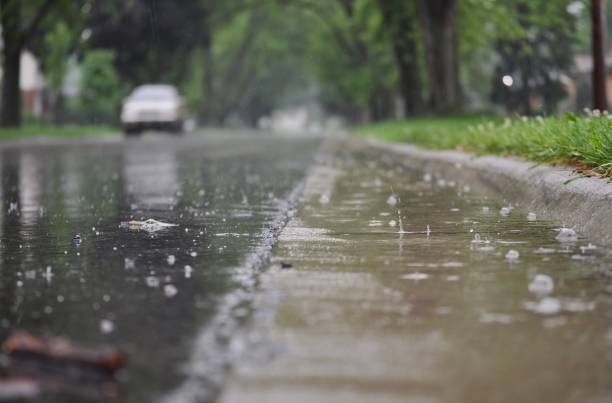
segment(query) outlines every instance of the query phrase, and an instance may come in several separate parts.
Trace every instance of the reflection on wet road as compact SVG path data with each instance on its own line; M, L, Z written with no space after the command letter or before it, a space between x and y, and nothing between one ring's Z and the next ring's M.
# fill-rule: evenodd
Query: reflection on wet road
M0 157L2 210L0 214L0 323L2 339L15 329L23 329L42 336L64 335L84 344L114 344L129 354L129 368L123 375L123 401L143 402L193 397L202 402L223 376L229 355L227 342L237 321L247 314L255 270L261 265L287 207L287 198L294 194L318 144L318 139L235 136L224 138L153 138L109 144L11 148L3 150ZM148 232L144 227L121 227L119 223L151 219L179 225ZM82 401L83 396L72 397L59 394L55 401ZM52 401L51 395L43 395L39 401Z
M222 402L381 402L605 402L612 396L612 284L610 280L611 252L518 206L511 206L473 183L457 183L440 174L406 169L397 159L347 143L331 141L318 153L319 139L237 136L174 139L152 138L110 144L7 148L1 152L0 271L0 337L20 328L42 336L64 335L85 345L113 344L129 354L129 365L121 375L121 402L210 402L243 343L234 337L253 314L253 305L268 294L258 292L259 281L280 300L271 333L280 343L275 359L239 375L238 387L231 382ZM291 263L259 276L303 182L305 191L299 207L280 236L275 259ZM79 402L86 398L80 393L45 393L32 401Z

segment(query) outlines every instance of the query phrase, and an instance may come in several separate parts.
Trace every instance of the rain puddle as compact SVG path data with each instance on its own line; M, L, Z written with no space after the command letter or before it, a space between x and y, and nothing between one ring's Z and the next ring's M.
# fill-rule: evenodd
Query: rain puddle
M272 380L302 378L301 388L330 393L314 381L321 372L342 380L347 397L352 389L381 401L402 401L507 402L601 402L612 399L612 256L609 250L596 245L597 239L585 239L559 223L540 220L534 212L498 199L474 183L461 183L432 172L419 172L403 167L399 161L363 149L348 150L344 143L321 171L276 248L277 259L290 260L293 268L270 280L288 296L281 303L275 324L288 353L271 364ZM265 380L266 370L255 378Z
M3 340L17 328L44 337L62 336L84 346L112 345L128 355L128 365L119 377L121 402L184 401L209 401L223 379L234 351L229 347L239 325L248 315L256 271L262 266L288 211L288 198L294 197L319 140L244 136L222 138L148 139L103 145L18 148L3 151L0 157L2 211L0 217L0 335ZM51 389L56 392L34 396L33 401L55 402L82 401L97 395L82 384L66 384L56 381Z

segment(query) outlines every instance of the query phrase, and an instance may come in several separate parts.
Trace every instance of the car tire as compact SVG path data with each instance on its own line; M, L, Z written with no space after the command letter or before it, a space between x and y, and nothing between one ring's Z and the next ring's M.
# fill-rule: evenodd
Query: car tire
M140 135L141 134L141 130L139 127L129 126L125 126L123 129L125 136L131 137Z
M171 127L171 130L173 134L179 135L183 134L184 130L184 122L181 120L174 122Z

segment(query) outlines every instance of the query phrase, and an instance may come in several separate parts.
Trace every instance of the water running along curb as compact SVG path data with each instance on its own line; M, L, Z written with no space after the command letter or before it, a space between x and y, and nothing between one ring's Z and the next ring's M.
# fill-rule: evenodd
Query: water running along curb
M233 269L232 277L237 286L235 290L224 296L219 303L218 312L199 332L192 347L191 360L183 366L186 379L174 389L158 400L162 403L188 403L213 401L219 392L229 370L251 345L249 337L253 331L241 323L241 319L236 313L237 309L245 305L250 306L257 296L259 276L272 257L272 250L285 226L290 219L304 189L305 179L301 179L283 199L279 200L278 210L274 219L264 229L261 243L245 256L241 264ZM216 350L211 350L210 346L217 346ZM223 355L218 353L224 351Z
M395 143L372 139L363 140L353 139L352 141L365 144L400 156L404 165L422 170L451 179L484 185L512 204L519 205L537 213L541 217L574 229L603 245L612 246L612 184L603 179L583 177L566 168L559 168L516 159L488 156L479 157L458 151L434 151L407 144Z

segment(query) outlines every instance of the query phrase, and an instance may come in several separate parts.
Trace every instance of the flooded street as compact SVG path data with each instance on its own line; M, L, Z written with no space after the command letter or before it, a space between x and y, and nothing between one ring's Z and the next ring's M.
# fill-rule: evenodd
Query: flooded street
M319 140L238 135L225 137L174 138L161 136L119 142L7 148L1 153L2 190L0 269L0 326L3 340L15 328L43 336L65 336L83 345L113 344L129 356L128 370L121 374L120 401L132 402L205 400L223 377L231 354L228 344L240 320L246 315L256 275L286 214L287 200L299 185ZM82 385L51 385L60 391L56 399L46 392L34 401L83 401L88 395L97 396L98 392ZM152 219L178 225L156 231L120 227L122 221Z
M1 153L2 190L0 269L0 325L3 339L17 328L42 336L65 336L83 345L110 344L127 353L129 361L116 386L121 402L213 402L221 385L226 383L220 402L606 402L612 400L612 254L595 240L577 236L559 222L541 221L534 212L499 199L479 184L454 182L440 173L414 171L403 166L400 159L350 142L330 141L319 151L320 139L245 135L190 137L180 139L157 137L102 143L6 148ZM59 384L54 380L50 389L30 401L84 401L101 395L92 385ZM236 375L225 377L231 364L237 365ZM147 218L177 226L157 226ZM249 333L250 345L239 337Z
M264 295L277 314L264 330L281 352L269 362L244 365L228 387L221 402L547 402L610 402L612 395L612 289L610 278L612 258L608 249L594 245L597 240L578 237L569 229L561 230L562 223L541 221L534 212L498 199L478 184L454 182L441 174L406 169L399 158L337 143L328 147L309 176L299 210L282 233L275 254L273 269L263 276ZM290 260L294 268L281 269L279 263Z

